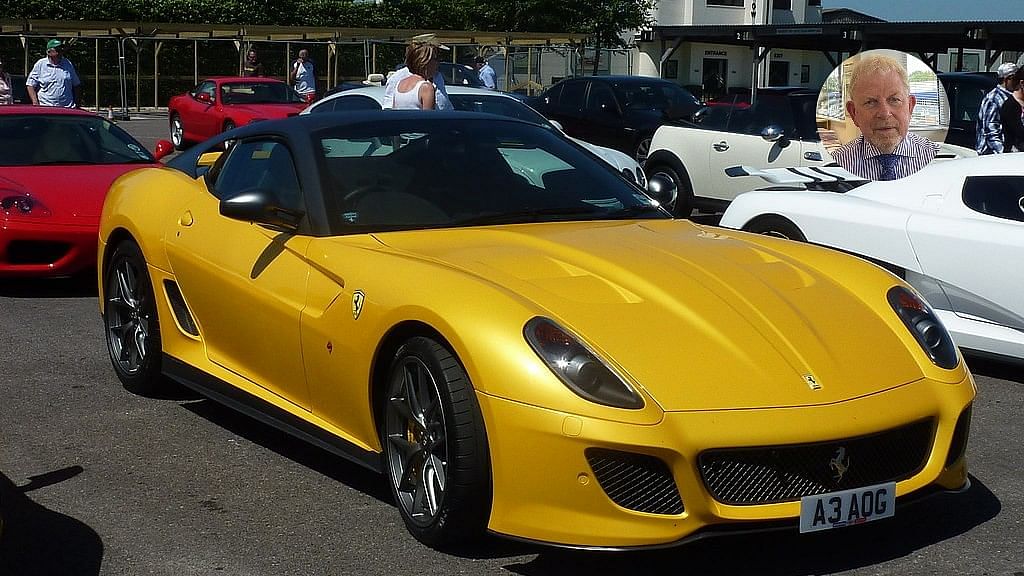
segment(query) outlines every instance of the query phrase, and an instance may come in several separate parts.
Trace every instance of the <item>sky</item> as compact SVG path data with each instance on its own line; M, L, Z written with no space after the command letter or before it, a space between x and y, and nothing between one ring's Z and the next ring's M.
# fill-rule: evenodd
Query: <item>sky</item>
M1002 21L1024 21L1024 0L841 0L822 0L822 8L836 8L845 7L890 21L977 21L981 20ZM964 7L969 6L969 10Z

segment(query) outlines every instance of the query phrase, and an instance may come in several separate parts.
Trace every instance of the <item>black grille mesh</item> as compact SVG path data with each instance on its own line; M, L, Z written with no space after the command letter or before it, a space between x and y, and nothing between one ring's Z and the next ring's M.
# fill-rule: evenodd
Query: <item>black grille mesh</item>
M9 243L7 250L7 260L12 264L30 265L39 264L51 264L64 257L72 246L64 242L17 240Z
M711 495L719 502L735 505L751 505L793 501L805 496L905 479L916 473L924 466L933 436L933 421L928 419L899 428L871 435L822 443L738 449L709 450L699 456L699 467L702 478ZM837 470L845 465L847 469L840 475Z
M584 453L602 489L619 506L632 510L654 514L677 515L684 511L683 503L668 466L661 460L652 456L598 448L589 448Z

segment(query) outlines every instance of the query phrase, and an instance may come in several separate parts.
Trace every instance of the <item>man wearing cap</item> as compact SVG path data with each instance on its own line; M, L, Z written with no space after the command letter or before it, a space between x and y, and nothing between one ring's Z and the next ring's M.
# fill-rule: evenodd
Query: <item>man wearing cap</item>
M982 100L977 120L976 139L976 149L979 155L1004 153L1003 130L1000 115L1000 108L1011 95L1013 87L1013 79L1017 69L1016 63L1006 62L999 66L996 73L1000 83L988 93Z
M490 90L496 90L496 74L493 68L489 65L484 57L479 55L474 58L474 66L484 87Z
M386 109L393 109L395 93L399 82L413 75L407 66L403 66L388 77L382 107ZM435 89L435 99L434 110L452 110L453 108L446 91L443 75L439 70L432 79ZM449 47L445 46L437 39L436 35L431 33L418 35L411 38L408 43L407 51L416 44L427 44L435 46L444 51L448 51Z
M63 43L57 39L51 39L46 46L47 50L46 57L39 59L34 65L26 80L26 88L30 99L34 105L65 107L76 107L81 105L81 99L80 88L81 82L74 67L70 61L62 55Z

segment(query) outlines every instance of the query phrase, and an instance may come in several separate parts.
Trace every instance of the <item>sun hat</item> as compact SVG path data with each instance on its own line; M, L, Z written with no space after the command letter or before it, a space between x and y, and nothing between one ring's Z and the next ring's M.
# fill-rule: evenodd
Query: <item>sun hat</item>
M63 43L58 39L52 39L47 42L46 47L47 50L54 49L60 47Z
M426 44L436 46L442 50L450 50L449 47L441 43L435 34L431 33L425 33L427 34L422 34L411 37L408 42L410 44Z
M1015 74L1018 68L1016 64L1011 62L1005 62L998 67L996 73L999 79L1010 77Z

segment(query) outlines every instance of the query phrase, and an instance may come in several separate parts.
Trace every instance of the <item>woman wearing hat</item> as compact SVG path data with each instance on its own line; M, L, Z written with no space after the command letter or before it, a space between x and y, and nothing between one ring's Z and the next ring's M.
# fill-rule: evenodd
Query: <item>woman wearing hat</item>
M13 104L13 88L10 74L6 71L2 60L0 60L0 105Z
M51 39L47 44L47 55L36 62L26 80L27 91L32 103L36 105L66 107L75 107L81 104L80 88L81 82L74 67L70 61L62 55L62 42L57 39Z

